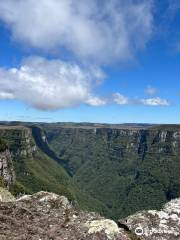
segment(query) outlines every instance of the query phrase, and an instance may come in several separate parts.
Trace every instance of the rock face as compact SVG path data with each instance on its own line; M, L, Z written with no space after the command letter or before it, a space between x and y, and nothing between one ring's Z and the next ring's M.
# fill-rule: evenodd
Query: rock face
M24 157L30 157L36 150L36 146L34 141L32 137L31 129L27 127L19 126L0 126L0 138L4 139L7 141L9 148L10 151L13 157L21 156Z
M2 150L1 148L0 153L0 175L3 179L6 186L8 186L12 185L15 181L15 170L13 166L13 162L14 162L20 157L31 157L32 155L36 150L36 146L34 142L32 137L31 130L28 128L20 126L0 126L0 140L5 140L7 147Z
M129 217L123 220L120 220L120 225L123 224L132 232L138 236L139 236L139 239L146 240L179 240L180 238L180 199L175 199L166 204L165 204L164 208L160 211L153 210L145 211L140 212Z
M57 195L53 193L43 192L36 193L38 194L24 196L13 202L7 202L9 203L1 202L0 205L0 240L41 240L51 240L49 239L58 240L119 240L130 240L130 239L123 229L119 229L116 223L111 220L104 219L95 213L89 213L80 211L74 208L65 197Z
M10 152L7 148L5 151L1 152L0 153L0 175L3 179L6 186L7 186L11 185L14 181L15 176L14 175L12 160L12 157Z

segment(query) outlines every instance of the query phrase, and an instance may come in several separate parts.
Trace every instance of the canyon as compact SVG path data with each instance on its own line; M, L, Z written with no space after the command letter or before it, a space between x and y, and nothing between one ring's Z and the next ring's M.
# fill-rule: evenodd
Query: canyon
M115 220L129 216L141 210L155 209L159 209L167 202L180 196L180 125L162 125L132 124L116 125L83 123L79 124L71 123L56 123L52 124L40 123L7 123L3 122L0 128L0 137L7 142L8 149L9 153L7 160L12 166L9 170L8 176L13 183L8 184L11 192L16 195L24 193L31 194L42 190L52 192L66 196L73 202L78 205L81 209L98 212L104 216ZM4 176L1 170L1 176Z

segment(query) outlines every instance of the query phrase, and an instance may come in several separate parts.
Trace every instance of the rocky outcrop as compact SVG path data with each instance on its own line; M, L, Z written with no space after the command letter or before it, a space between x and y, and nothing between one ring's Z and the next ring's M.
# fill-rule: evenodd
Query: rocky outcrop
M180 199L175 199L166 204L165 204L164 208L160 211L152 210L139 212L123 220L120 220L119 223L122 227L124 225L131 232L132 232L140 238L138 239L145 240L179 240L180 238Z
M7 148L5 151L1 152L0 153L0 175L3 179L6 186L7 186L11 185L14 181L15 176L14 175L12 160L12 157L10 152Z
M119 229L117 225L114 221L105 219L94 213L85 212L75 209L65 197L57 195L53 193L43 192L36 193L38 194L24 196L13 202L0 202L0 239L3 240L35 240L39 239L48 240L52 239L55 240L115 240L130 240L124 229Z
M4 139L7 141L9 148L10 151L13 157L21 156L24 157L32 156L35 151L36 153L37 148L33 138L32 135L31 129L27 127L19 126L0 126L0 138Z
M3 180L5 184L5 186L9 187L11 185L15 182L15 172L14 165L13 163L17 161L17 159L21 158L32 157L35 152L36 152L37 148L33 138L32 135L31 129L26 127L18 126L0 126L0 141L5 142L3 146L6 146L2 149L0 149L0 176Z
M57 195L53 193L44 192L40 192L33 195L25 195L15 201L10 194L7 194L7 190L0 191L0 239L3 240L41 240L39 239L48 240L52 239L55 240L180 240L180 199L176 199L166 204L164 208L160 211L143 211L133 215L123 220L120 220L118 225L113 221L102 217L95 213L90 213L81 211L72 206L66 197Z

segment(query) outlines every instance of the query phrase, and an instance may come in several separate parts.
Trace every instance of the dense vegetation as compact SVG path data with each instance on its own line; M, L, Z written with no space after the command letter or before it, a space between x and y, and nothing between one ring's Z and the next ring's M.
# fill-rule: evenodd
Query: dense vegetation
M148 130L120 130L105 128L97 129L91 128L83 129L57 127L45 126L45 130L49 143L51 147L61 160L66 162L66 166L73 176L74 181L83 189L93 197L105 204L111 212L112 217L117 218L126 216L140 210L153 208L157 209L161 207L164 202L176 197L180 197L180 139L179 135L174 133L172 127L169 129L157 127ZM178 131L178 126L176 126L175 131Z
M0 152L1 152L7 149L7 142L4 140L0 138Z
M27 148L27 143L39 147L32 155L24 156L20 154L13 158L13 163L16 174L16 181L10 190L15 194L22 192L31 193L41 190L45 190L65 195L71 200L77 203L81 208L85 209L98 211L109 217L118 218L126 216L140 210L145 209L160 208L164 202L168 201L173 198L180 197L180 126L140 126L120 128L109 128L109 126L97 126L90 124L87 128L86 124L81 125L65 124L37 124L32 126L27 123L28 129L32 129L32 136L27 138L26 134L21 134L17 129L11 131L3 136L12 152L23 151Z
M105 215L108 215L108 209L101 202L85 193L84 191L79 189L61 165L56 161L55 155L52 151L50 155L50 150L42 148L41 144L38 141L37 136L33 136L37 139L33 139L31 133L29 133L29 129L9 129L4 131L0 131L0 136L1 134L8 144L10 150L14 156L12 160L13 160L13 167L15 172L16 178L14 184L10 186L11 193L16 196L23 193L29 194L37 192L42 190L56 193L68 197L69 200L73 202L79 206L83 209L88 210L98 211ZM40 148L37 148L34 152L29 148L35 146ZM0 186L3 185L3 180L4 179L0 178Z
M5 187L4 181L2 177L0 177L0 187Z

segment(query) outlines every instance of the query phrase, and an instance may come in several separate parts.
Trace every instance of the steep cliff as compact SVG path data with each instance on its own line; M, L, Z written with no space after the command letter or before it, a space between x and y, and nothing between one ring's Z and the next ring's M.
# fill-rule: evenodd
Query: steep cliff
M11 153L14 157L17 156L23 156L27 157L28 156L32 156L33 154L36 150L36 146L34 141L32 137L31 130L30 128L23 126L0 126L0 138L5 140Z
M0 175L2 178L4 182L4 185L8 186L8 187L14 183L15 181L15 176L13 167L12 158L10 151L7 149L5 150L0 152Z
M31 126L18 126L6 125L4 126L0 126L0 139L7 144L1 144L0 157L0 175L3 180L3 185L8 186L10 190L15 196L24 193L32 193L43 190L46 191L50 191L67 196L72 201L79 205L83 209L89 209L101 212L103 214L109 211L104 204L90 196L79 189L72 179L61 165L61 161L58 162L58 158L54 152L49 148L46 142L45 136L39 127Z
M172 199L180 196L180 126L176 125L168 126L129 126L114 126L116 127L84 125L82 126L64 124L64 126L56 124L48 125L42 125L48 142L51 148L62 161L65 162L66 168L71 173L76 184L94 197L106 205L114 218L123 217L139 210L152 208L157 209L161 207L163 203Z
M10 189L13 193L24 192L31 193L43 190L52 191L56 193L65 195L74 201L78 202L82 208L101 212L107 216L116 219L130 215L140 210L151 209L160 209L165 202L180 196L180 126L176 125L159 126L141 125L117 125L73 124L41 124L23 123L24 127L20 122L19 126L4 126L0 128L0 136L8 142L9 150L11 155L14 171L16 176L15 187Z
M0 126L0 137L6 144L6 148L0 151L0 173L3 178L5 183L8 183L11 191L15 194L21 192L26 192L31 193L40 190L49 190L59 193L63 193L68 195L73 198L72 194L69 188L71 184L70 185L70 180L68 175L63 168L41 151L37 146L32 134L31 128L26 127L22 126Z

